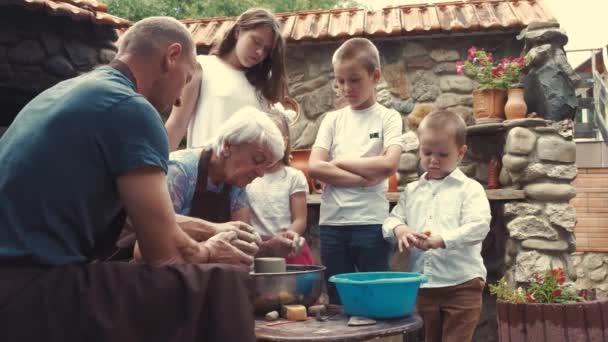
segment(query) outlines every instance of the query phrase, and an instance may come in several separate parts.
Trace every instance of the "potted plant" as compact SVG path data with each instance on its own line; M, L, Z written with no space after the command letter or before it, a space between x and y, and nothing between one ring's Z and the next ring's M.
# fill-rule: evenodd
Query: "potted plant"
M527 106L524 99L524 93L523 84L520 82L521 72L527 63L524 57L516 57L514 58L504 58L499 66L498 74L502 76L501 80L507 87L507 101L505 105L505 115L508 120L523 118L527 115Z
M566 278L562 268L556 268L546 271L544 275L534 274L527 289L509 287L504 277L496 285L489 285L490 292L497 296L497 316L499 341L538 342L550 341L554 342L567 341L606 341L608 337L608 300L587 300L585 291L577 291L570 285L566 284Z
M474 46L468 49L467 59L464 61L457 61L455 67L458 74L463 75L465 73L475 79L478 83L477 89L473 91L473 110L475 117L478 122L489 121L501 121L505 119L505 106L507 99L507 91L514 83L518 83L521 73L521 69L525 66L525 61L523 57L511 58L504 58L496 65L492 54L482 49L478 49Z

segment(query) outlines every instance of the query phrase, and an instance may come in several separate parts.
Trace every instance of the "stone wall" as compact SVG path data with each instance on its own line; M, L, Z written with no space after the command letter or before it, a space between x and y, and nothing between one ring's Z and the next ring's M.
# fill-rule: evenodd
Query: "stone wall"
M522 43L515 39L515 33L507 33L502 35L466 36L457 36L450 38L410 38L372 39L380 51L383 77L377 86L377 100L386 106L395 108L406 118L416 104L428 103L440 108L448 108L462 115L471 124L472 91L475 85L470 78L456 74L454 62L466 58L466 51L470 46L475 45L493 52L496 58L519 55L522 50ZM311 43L289 44L287 50L287 64L290 94L299 102L302 109L302 115L292 128L292 142L295 148L310 148L314 142L319 125L325 113L341 106L345 103L336 92L334 87L331 57L341 42L333 43Z
M7 126L18 112L31 98L60 81L90 70L100 64L105 64L112 60L116 52L114 43L117 39L116 31L112 27L95 25L87 21L75 21L68 17L52 16L43 11L33 11L18 7L7 6L0 11L0 109L0 126Z
M576 148L574 142L560 135L555 127L545 125L533 127L516 127L508 131L506 141L500 180L502 186L524 190L526 201L506 203L504 207L507 228L510 238L507 243L507 255L505 256L507 280L514 284L527 283L535 272L542 273L550 267L565 267L570 279L576 279L576 273L573 268L570 254L576 250L574 232L576 221L575 209L568 203L576 194L575 188L570 184L576 176L575 154Z
M592 290L598 298L608 298L608 253L593 253L574 253L572 256L572 266L574 267L576 274L576 285L578 288Z

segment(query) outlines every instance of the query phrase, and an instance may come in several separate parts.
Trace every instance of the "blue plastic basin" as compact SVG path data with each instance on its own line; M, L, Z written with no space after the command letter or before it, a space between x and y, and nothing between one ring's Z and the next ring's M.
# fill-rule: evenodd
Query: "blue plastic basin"
M427 278L423 274L410 272L361 272L333 275L328 281L335 283L346 315L383 319L402 317L410 315L414 308L420 284L427 282Z

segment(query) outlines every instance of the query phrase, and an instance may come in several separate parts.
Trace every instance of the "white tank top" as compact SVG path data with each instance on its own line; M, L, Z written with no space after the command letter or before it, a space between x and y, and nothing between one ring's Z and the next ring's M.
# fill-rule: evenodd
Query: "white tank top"
M221 124L227 120L232 114L242 107L249 105L261 110L262 106L255 89L248 81L244 72L233 68L214 55L201 55L196 58L203 70L202 75L200 95L194 114L189 122L187 136L187 148L203 147L216 133Z

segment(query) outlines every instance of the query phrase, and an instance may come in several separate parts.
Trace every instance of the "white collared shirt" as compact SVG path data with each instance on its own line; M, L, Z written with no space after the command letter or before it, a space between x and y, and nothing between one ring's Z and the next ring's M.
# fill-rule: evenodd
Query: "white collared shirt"
M385 239L392 242L396 242L393 229L400 224L405 224L415 231L421 232L430 230L432 235L440 235L445 243L446 249L432 249L425 252L412 247L409 257L411 271L425 274L429 281L421 286L431 288L457 285L478 277L485 279L487 273L481 255L481 245L488 232L491 219L490 207L483 187L476 181L467 177L458 168L441 180L426 180L426 172L420 180L409 184L400 196L399 201L383 224L383 231Z

